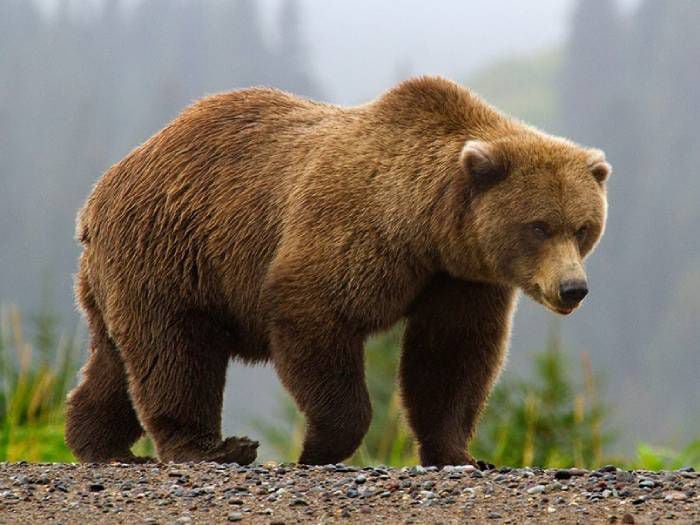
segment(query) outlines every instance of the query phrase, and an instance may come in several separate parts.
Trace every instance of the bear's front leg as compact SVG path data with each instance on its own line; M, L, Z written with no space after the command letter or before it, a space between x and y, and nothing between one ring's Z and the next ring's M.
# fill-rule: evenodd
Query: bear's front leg
M467 451L467 445L479 416L501 367L506 353L515 292L510 288L480 283L469 283L440 275L434 279L417 301L409 316L404 338L400 372L401 389L410 424L419 442L421 464L426 465L438 465L477 464Z

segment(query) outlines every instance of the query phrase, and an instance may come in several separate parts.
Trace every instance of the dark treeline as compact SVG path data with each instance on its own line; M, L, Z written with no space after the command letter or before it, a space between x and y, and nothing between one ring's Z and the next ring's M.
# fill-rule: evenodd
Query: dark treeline
M293 0L286 0L280 9L275 42L269 43L262 34L257 3L253 0L183 1L151 0L129 7L118 0L107 0L88 12L70 9L71 2L61 1L56 13L46 14L29 0L0 0L0 300L14 302L33 311L47 286L58 310L69 316L72 309L70 289L78 249L72 238L72 220L91 185L105 169L169 121L193 100L209 93L253 85L271 85L309 96L321 96L310 75L300 31L298 4Z
M581 313L583 323L570 323L579 330L571 339L592 350L597 364L604 365L619 417L635 432L644 431L645 438L688 438L700 430L698 415L700 363L700 192L700 95L700 3L693 0L656 1L643 0L633 13L622 16L614 0L586 0L579 3L574 15L560 93L561 131L581 141L604 147L617 173L610 179L610 211L607 233L600 251L592 258L593 300Z

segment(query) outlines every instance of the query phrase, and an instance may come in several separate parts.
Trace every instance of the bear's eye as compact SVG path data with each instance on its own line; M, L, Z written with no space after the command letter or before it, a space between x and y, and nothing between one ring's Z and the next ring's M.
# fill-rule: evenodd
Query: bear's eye
M575 235L579 243L583 243L585 240L587 236L588 232L588 227L584 225L577 230Z
M539 221L533 223L530 225L533 232L537 238L543 240L548 239L551 235L550 230L546 223Z

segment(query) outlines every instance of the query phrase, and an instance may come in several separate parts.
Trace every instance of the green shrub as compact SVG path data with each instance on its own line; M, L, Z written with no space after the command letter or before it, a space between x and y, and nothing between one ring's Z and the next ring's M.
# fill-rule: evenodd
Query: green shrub
M569 466L594 467L604 462L604 448L612 439L612 434L603 431L608 412L597 396L598 381L593 374L589 360L585 354L581 355L583 376L578 384L568 372L571 368L561 348L560 338L554 333L544 350L534 356L534 373L532 377L501 382L495 389L479 426L479 431L472 445L472 454L495 464L515 466L528 465L548 467L565 467Z

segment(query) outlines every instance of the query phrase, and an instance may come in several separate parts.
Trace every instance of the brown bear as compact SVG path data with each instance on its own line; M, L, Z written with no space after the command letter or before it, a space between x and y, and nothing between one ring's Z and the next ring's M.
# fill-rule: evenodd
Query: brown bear
M370 424L371 408L364 376L363 345L368 335L406 320L400 371L403 399L424 465L474 464L467 443L505 357L517 289L558 313L569 314L588 292L582 261L602 235L606 214L605 180L611 170L602 153L547 134L501 114L468 90L445 79L425 77L405 81L368 104L347 108L307 100L272 89L256 88L210 96L198 102L112 168L99 180L78 218L77 235L84 247L76 280L76 295L90 325L91 351L81 382L68 398L66 441L80 461L140 461L129 450L145 430L154 441L161 461L210 461L248 463L255 459L257 443L244 438L221 439L221 409L227 364L233 357L249 363L270 361L306 418L307 428L300 463L333 464L353 454Z

